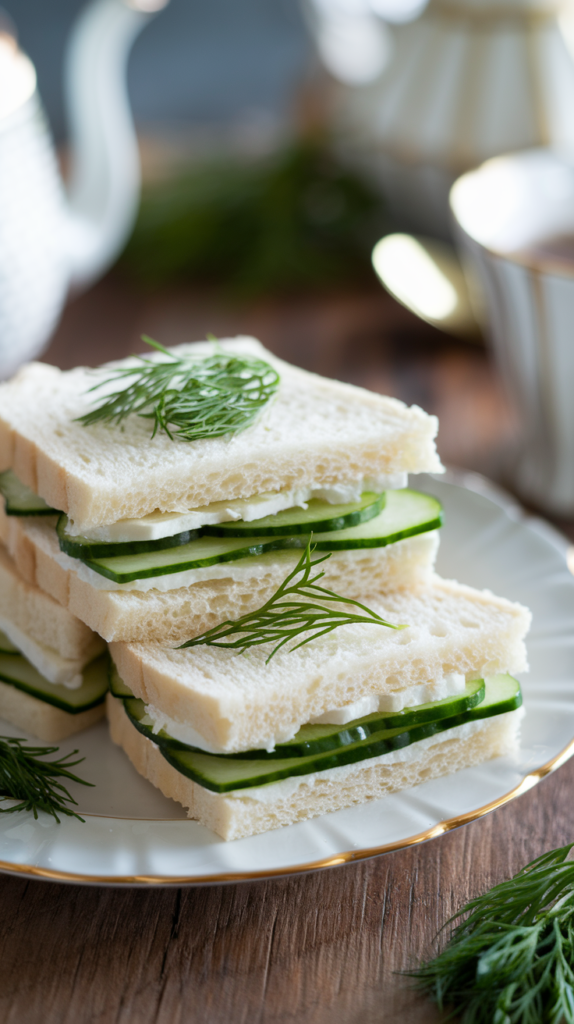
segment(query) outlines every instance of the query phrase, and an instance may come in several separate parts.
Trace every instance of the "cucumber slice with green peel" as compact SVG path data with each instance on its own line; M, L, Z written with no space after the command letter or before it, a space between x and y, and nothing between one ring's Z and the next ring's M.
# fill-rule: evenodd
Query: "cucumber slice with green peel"
M485 700L485 683L483 679L467 683L463 693L437 701L406 708L399 712L376 712L350 722L343 726L332 724L307 724L302 726L292 740L277 744L273 752L260 749L220 756L231 757L235 759L264 759L297 758L338 749L365 740L372 735L386 729L403 728L464 714ZM167 730L163 729L157 733L153 733L153 720L146 714L144 701L136 698L125 701L126 712L137 729L158 745L198 752L206 752L172 737ZM117 684L118 694L123 683L118 675L119 684L109 682L112 693Z
M108 681L109 689L112 695L117 698L135 698L133 693L128 686L124 682L120 676L114 662L110 656L108 666Z
M358 525L372 519L380 513L385 505L386 493L363 492L360 501L334 505L319 499L309 500L307 509L293 508L276 513L251 522L238 521L205 526L202 532L207 535L227 537L236 536L271 536L302 533L335 531Z
M523 703L521 688L519 682L510 675L501 673L486 679L486 691L484 700L468 713L468 721L483 719L518 709Z
M108 688L107 667L107 659L105 655L91 662L83 671L83 682L79 688L70 689L61 684L54 684L48 681L21 655L17 657L0 654L0 681L16 688L60 709L72 714L78 714L102 703Z
M263 785L288 778L301 776L359 762L404 748L423 739L445 732L459 725L516 709L522 701L519 683L506 676L497 676L486 679L485 714L481 714L481 705L455 716L422 723L405 729L404 726L374 733L363 741L320 754L313 754L298 758L268 759L251 759L207 754L178 749L173 746L162 744L158 748L163 756L177 771L211 791L221 793Z
M440 700L406 708L399 712L376 712L348 723L343 726L332 724L307 724L302 726L292 740L277 744L273 752L261 751L233 755L237 757L257 757L272 758L299 757L336 749L366 739L373 734L385 729L404 728L465 713L481 703L485 697L485 680L476 680L466 684L465 689L462 693Z
M307 547L308 533L282 536L249 536L238 538L223 538L204 535L188 544L167 551L157 550L138 555L112 556L94 559L82 557L82 561L96 572L117 583L125 583L140 579L155 577L237 560L271 551ZM442 509L436 498L417 492L405 490L387 493L387 504L384 510L368 522L345 530L313 535L313 542L319 550L346 550L386 546L404 538L435 529L442 524Z
M138 555L114 556L96 559L82 558L82 562L99 574L116 582L121 583L180 572L190 569L201 568L263 553L272 550L301 545L292 543L293 538L220 538L204 536L180 547L167 551L158 550Z
M184 545L203 536L237 537L285 535L287 529L293 534L304 533L307 537L311 529L319 529L324 531L337 530L362 523L377 516L385 505L385 495L365 491L360 502L348 503L344 505L334 505L318 500L310 501L308 509L291 509L250 523L238 522L221 524L183 532L160 539L128 542L109 542L97 541L81 535L74 536L68 533L68 517L63 513L58 520L57 531L60 549L71 557L82 560L142 554L157 550L164 550Z
M162 539L124 542L103 542L90 539L81 535L73 536L67 532L68 518L65 514L60 514L56 528L60 549L71 557L82 560L98 558L143 554L152 551L169 549L187 544L201 536L202 530L188 530Z
M313 540L316 550L343 550L384 546L394 543L420 533L440 528L443 524L443 515L441 503L434 497L407 489L387 492L386 508L376 517L353 528L327 533L318 532L313 534Z
M51 516L60 512L50 506L30 488L23 484L11 469L0 473L0 493L4 498L6 514L14 516Z
M20 655L22 653L19 650L9 639L1 630L0 632L0 654L16 655Z

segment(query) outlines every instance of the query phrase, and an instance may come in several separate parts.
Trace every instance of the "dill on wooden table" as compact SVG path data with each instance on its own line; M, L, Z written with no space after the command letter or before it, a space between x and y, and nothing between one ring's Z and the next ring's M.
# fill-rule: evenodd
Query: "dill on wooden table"
M83 818L65 804L77 804L62 783L56 780L62 778L88 786L93 786L70 771L81 762L85 759L70 760L79 752L76 750L51 762L40 759L58 752L59 748L54 746L25 746L25 739L0 736L0 803L6 800L17 801L9 806L0 806L0 813L12 813L24 810L33 812L34 818L38 818L38 811L44 811L60 822L59 814L76 817L83 822Z
M167 358L161 360L137 356L138 364L109 368L107 377L89 389L89 394L115 381L123 385L108 395L99 406L76 419L86 427L101 422L118 425L130 415L135 414L154 421L152 439L159 430L165 432L172 441L175 437L187 442L207 438L214 438L237 433L247 428L277 390L280 380L276 370L260 358L227 352L215 346L213 355L202 358L173 353L154 340L143 335L142 340Z
M451 1009L451 1017L460 1015L463 1024L574 1024L574 862L567 857L574 847L573 843L538 857L513 877L473 900L456 913L444 927L465 917L455 928L446 947L439 955L410 974L433 999L441 1010Z
M287 643L305 632L304 637L289 650L293 651L341 626L354 623L372 624L395 629L407 628L402 625L393 625L361 603L317 585L317 581L324 576L323 570L312 575L315 568L330 557L331 552L312 559L312 538L310 537L298 563L271 598L261 607L235 620L227 620L179 646L183 648L205 645L243 652L252 647L272 642L276 644L266 660L266 664ZM328 606L332 604L351 606L360 610L363 614Z

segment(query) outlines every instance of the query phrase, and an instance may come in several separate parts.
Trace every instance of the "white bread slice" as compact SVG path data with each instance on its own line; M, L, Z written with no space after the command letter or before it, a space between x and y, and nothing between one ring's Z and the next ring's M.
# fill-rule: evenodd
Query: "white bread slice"
M378 799L392 793L497 757L513 753L516 748L522 709L485 720L468 736L459 729L437 735L431 744L419 743L405 749L411 753L411 758L387 763L381 757L302 777L294 788L278 783L275 796L272 785L265 787L264 799L247 789L230 794L217 794L202 787L180 773L165 760L158 747L135 729L124 711L123 702L108 694L107 705L112 740L123 749L136 769L166 796L175 800L188 809L188 815L227 840L242 838L355 805Z
M233 651L204 646L181 650L150 643L111 644L110 650L120 675L136 696L182 725L190 725L204 738L210 748L229 752L267 747L275 741L294 735L300 725L332 709L351 704L367 695L397 694L413 686L428 685L430 701L434 687L439 688L445 676L458 672L471 679L508 671L515 674L527 668L524 638L530 623L530 612L524 607L436 576L432 584L418 591L363 596L361 600L388 621L409 626L400 631L376 625L356 624L341 627L294 651L289 644L264 665L272 645L251 648L246 658Z
M230 576L166 591L152 589L145 591L97 588L80 576L82 564L60 552L55 531L48 523L28 522L23 518L6 516L0 508L0 532L22 576L34 585L40 587L107 641L147 641L182 642L229 618L235 618L259 607L270 598L297 562L301 552L293 552L292 558L286 558L287 552L281 552L275 564L265 563L265 570L254 568L242 578L233 578L233 563L229 563ZM321 566L325 571L324 586L354 598L371 590L383 591L390 588L415 588L427 585L431 577L439 541L437 530L386 547L352 552L336 552ZM96 582L105 587L110 582L99 576Z
M92 408L103 391L88 396L88 389L107 376L81 367L64 373L46 364L29 363L9 382L0 386L0 469L13 468L19 478L54 507L65 511L81 533L125 518L138 518L154 511L183 511L220 500L309 485L322 486L401 472L441 471L434 444L438 421L416 407L410 409L397 400L305 372L275 358L252 338L221 341L222 348L265 358L280 371L281 383L277 394L248 429L233 436L190 443L171 441L163 432L151 439L150 421L133 415L119 428L100 423L86 428L74 420ZM213 347L206 342L171 350L202 355L213 354Z
M105 647L103 641L82 622L36 586L25 581L20 575L5 549L0 544L0 628L42 675L52 683L78 685L81 681L81 669Z
M0 681L0 719L10 723L17 728L48 743L57 742L96 723L105 716L105 702L75 715L67 712L18 689L10 684Z

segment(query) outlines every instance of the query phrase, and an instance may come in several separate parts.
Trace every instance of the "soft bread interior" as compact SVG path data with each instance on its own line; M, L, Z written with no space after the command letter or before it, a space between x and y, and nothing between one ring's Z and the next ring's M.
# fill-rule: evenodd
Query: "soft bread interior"
M416 407L410 409L397 400L305 372L275 358L251 337L221 341L222 348L264 358L277 368L281 376L280 390L249 428L234 436L187 443L174 442L161 432L152 440L149 420L134 415L127 418L120 431L102 423L86 428L75 420L96 404L88 389L107 376L81 367L65 372L45 364L31 363L23 367L11 381L0 386L0 469L12 467L19 478L55 508L67 512L81 533L125 518L138 518L155 511L184 511L215 501L308 485L321 486L397 472L441 471L434 444L438 421ZM214 347L206 343L178 347L174 352L211 356Z
M364 596L360 599L390 623L409 625L403 631L365 624L347 625L296 650L282 649L265 665L272 646L252 647L245 658L235 652L203 646L181 650L154 643L111 644L110 650L120 674L135 695L180 723L191 723L211 747L229 752L267 747L272 741L292 736L302 724L331 709L350 704L368 694L392 694L415 685L428 684L430 689L450 673L461 673L470 679L508 671L515 674L527 668L524 640L530 621L530 612L521 606L437 577L431 585L416 592L398 591Z
M103 641L79 619L32 583L26 581L20 574L4 548L0 544L0 628L45 677L56 683L66 682L74 678L89 661L105 647Z
M522 709L484 721L479 729L467 738L455 738L443 733L434 738L437 742L421 750L415 759L390 764L374 763L377 759L318 773L306 782L305 777L293 792L278 790L278 796L264 801L250 798L248 790L238 791L233 795L213 793L179 773L161 755L159 748L135 729L125 713L122 702L108 694L107 703L112 740L125 751L135 768L167 797L174 799L188 810L189 815L228 841L242 838L355 805L379 799L389 794L497 757L513 753L516 748ZM373 814L385 813L383 808L373 808Z
M85 711L73 714L67 712L18 689L10 684L0 681L0 720L4 720L23 732L34 736L48 743L57 742L77 732L84 730L103 718L105 714L105 702Z
M55 531L49 524L27 523L15 517L9 518L0 511L0 532L21 574L32 584L41 588L108 641L163 641L167 643L181 642L210 628L227 619L234 619L259 607L269 599L297 562L301 552L294 552L291 560L281 558L243 579L223 578L166 591L152 589L145 592L97 589L79 576L79 563L60 552ZM400 587L415 589L427 585L431 578L439 542L438 531L432 531L386 547L334 553L321 567L325 572L323 583L326 587L354 598L372 590L383 591ZM107 581L101 576L101 582L104 587Z

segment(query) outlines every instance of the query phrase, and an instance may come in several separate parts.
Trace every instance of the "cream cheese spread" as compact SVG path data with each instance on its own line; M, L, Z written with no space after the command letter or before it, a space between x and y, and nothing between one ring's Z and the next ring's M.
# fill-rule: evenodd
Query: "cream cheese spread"
M94 541L122 543L126 542L156 540L205 526L240 520L251 522L287 509L298 507L305 508L313 497L333 504L346 503L360 500L361 495L365 490L380 493L387 490L407 487L407 473L397 473L328 486L314 484L289 490L218 502L183 513L157 511L139 519L124 519L103 527L95 528L83 535ZM70 519L66 530L71 536L78 535L79 530Z
M517 729L524 714L524 707L492 718L469 722L421 740L401 749L348 765L273 782L259 787L245 788L224 793L225 798L271 804L278 800L288 798L304 786L309 790L310 798L314 787L318 781L338 781L363 769L377 765L388 765L411 762L417 760L422 752L447 740L456 739L466 740L494 721L507 722L512 715Z
M456 673L451 673L444 677L438 688L436 683L412 687L393 694L377 695L368 695L353 703L337 709L330 710L319 716L312 719L312 723L323 724L344 724L378 711L392 713L398 712L407 707L447 698L463 692L466 682L464 674ZM439 689L442 696L437 695Z
M368 696L342 708L332 710L312 719L313 723L344 724L378 710L391 713L400 711L404 708L444 699L462 692L465 686L465 675L452 672L441 680L428 684L409 687L392 694ZM153 705L147 705L145 709L155 734L164 729L173 738L212 754L229 754L234 752L212 744L191 726L180 722L172 718ZM272 752L278 743L285 742L293 738L303 723L297 723L271 737L262 739L259 748Z
M255 556L251 556L210 566L135 580L124 583L118 583L103 576L78 559L72 558L57 548L57 541L52 543L38 531L36 535L38 545L49 551L50 556L64 569L76 573L79 579L99 590L126 592L146 592L151 590L165 592L190 586L196 583L222 579L242 582L263 578L278 565L284 565L286 574L294 568L301 556L301 549L274 550ZM365 549L335 551L331 555L331 564L344 560L361 562L366 556ZM408 544L419 538L407 538L392 545L395 552L400 544ZM388 548L370 549L369 554L377 553L383 559ZM424 535L432 545L436 531L431 531Z
M63 685L69 689L77 689L83 684L82 669L87 659L68 659L61 656L58 651L33 639L3 616L0 616L0 628L21 653L30 663L47 681L57 685ZM104 646L101 641L94 650L87 652L90 657Z

